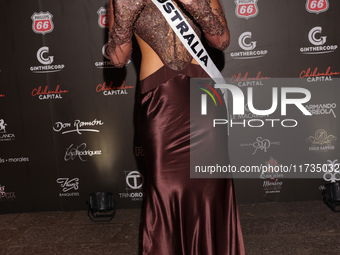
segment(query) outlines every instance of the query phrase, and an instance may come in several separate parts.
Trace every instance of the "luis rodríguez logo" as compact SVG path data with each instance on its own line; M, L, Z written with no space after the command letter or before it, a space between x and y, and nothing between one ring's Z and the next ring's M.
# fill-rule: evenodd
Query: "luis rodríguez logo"
M268 53L268 50L255 50L257 43L257 41L250 40L252 39L252 32L248 31L246 31L239 36L238 42L239 46L245 51L236 52L232 52L231 51L230 56L235 59L251 59L263 57Z
M41 12L37 13L35 12L31 17L33 23L32 24L32 31L38 34L42 34L44 35L53 31L54 27L54 25L52 19L53 15L48 11L46 12Z
M14 201L12 200L16 198L15 196L15 192L5 192L5 186L1 186L1 183L0 186L0 202L5 201Z
M132 89L135 87L133 86L129 86L125 84L125 82L124 80L120 86L114 86L112 80L108 86L106 82L105 82L102 84L98 84L96 88L96 92L102 92L104 96L121 95L127 95L128 93L128 89Z
M11 141L15 140L15 135L12 133L8 133L6 130L7 125L4 120L5 119L0 119L0 141Z
M254 17L259 13L257 3L258 0L235 0L236 7L235 12L236 16L240 18L243 18L248 19Z
M126 192L122 193L119 193L120 198L129 198L133 201L142 201L143 197L144 197L144 193L142 190L144 182L144 178L142 174L138 171L124 171L125 176L126 188Z
M30 69L33 73L45 73L58 72L63 70L65 66L64 64L52 64L54 61L54 56L50 56L49 53L49 47L45 46L44 46L39 49L38 50L36 55L37 59L43 66L31 66Z
M37 88L35 88L33 89L31 94L33 97L38 96L38 97L40 100L53 99L62 99L62 94L64 94L68 93L68 90L61 90L59 85L58 84L54 90L49 90L47 85L44 89L40 86Z
M325 44L327 40L327 36L323 35L321 26L316 26L311 29L308 34L308 38L310 42L310 43L314 45L313 47L301 47L299 51L303 54L322 54L334 52L338 47L338 45L325 45Z
M306 142L310 142L311 143L311 147L309 147L309 151L326 152L324 151L334 150L335 148L335 146L331 144L333 144L333 142L337 140L337 137L333 135L328 135L328 134L324 129L320 129L316 131L314 136L309 136L306 140Z
M319 14L319 13L327 11L329 7L329 4L328 0L307 0L306 3L306 10L311 13L314 13Z
M83 158L86 157L90 157L95 156L102 155L102 151L100 150L96 150L94 151L90 150L86 150L86 143L83 143L75 147L72 143L67 149L66 147L66 152L64 158L65 161L73 160L77 157L82 161L84 162L88 160Z
M105 123L103 121L95 119L96 120L90 121L85 121L75 120L72 125L72 123L65 122L67 123L60 122L56 122L53 128L54 131L57 132L62 132L62 134L65 134L75 132L81 135L83 131L84 132L99 132L99 130L95 129L90 129L85 127L90 127L101 126Z
M280 145L280 142L272 142L268 139L264 139L261 137L257 137L255 142L254 143L242 144L239 146L250 146L256 149L254 151L252 154L253 155L259 150L265 152L267 152L271 145Z
M68 192L71 191L75 191L79 189L79 178L75 178L71 179L67 178L59 178L55 181L58 183L59 183L62 189L63 193L59 193L60 198L61 197L64 197L69 196L67 197L74 196L79 196L79 192Z
M340 72L335 72L331 71L331 67L329 66L326 71L327 72L319 72L318 67L315 67L312 72L312 70L313 69L309 68L306 70L304 70L300 73L299 78L303 79L306 78L307 80L307 82L312 82L329 81L333 81L332 78L332 76L339 75L340 73Z

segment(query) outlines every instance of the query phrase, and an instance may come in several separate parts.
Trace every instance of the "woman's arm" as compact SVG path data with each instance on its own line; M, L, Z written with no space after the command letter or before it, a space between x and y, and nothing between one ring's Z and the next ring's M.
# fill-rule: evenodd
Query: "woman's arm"
M218 0L179 0L183 5L186 10L191 14L194 19L201 27L203 31L208 42L211 46L221 50L225 50L229 46L230 38L229 30L227 26L227 22L223 11L221 6Z
M110 28L109 37L109 51L111 60L114 65L118 67L122 67L126 65L131 56L132 52L132 36L133 24L144 5L144 0L111 0L110 4L109 15Z

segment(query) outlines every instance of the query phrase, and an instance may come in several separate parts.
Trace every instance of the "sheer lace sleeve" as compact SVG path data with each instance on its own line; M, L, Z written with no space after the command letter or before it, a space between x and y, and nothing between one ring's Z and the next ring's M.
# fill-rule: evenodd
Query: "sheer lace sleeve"
M221 50L225 50L229 46L230 38L229 31L223 10L218 0L192 0L187 3L183 3L184 8L190 13L195 20L201 27L208 42L211 46Z
M117 67L123 67L127 63L131 56L132 50L132 36L133 24L144 5L144 0L114 0L110 4L110 8L113 8L113 17L112 14L110 18L114 25L110 28L109 37L109 51L111 60L113 64Z

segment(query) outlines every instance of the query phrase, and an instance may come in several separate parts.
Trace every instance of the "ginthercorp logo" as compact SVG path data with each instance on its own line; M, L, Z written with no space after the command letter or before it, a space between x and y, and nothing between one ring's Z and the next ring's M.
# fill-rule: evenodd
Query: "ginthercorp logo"
M138 171L124 171L125 175L126 188L126 192L122 193L119 193L120 198L129 198L133 201L140 201L142 200L144 196L144 191L143 193L142 189L144 182L144 178L142 174Z
M36 54L37 60L44 66L31 66L30 69L33 73L45 73L58 72L63 70L65 66L64 64L52 64L54 61L54 56L50 56L49 53L50 52L49 47L45 46L44 46L40 48L39 48Z
M305 115L311 116L311 113L301 104L307 103L311 98L311 94L309 90L303 88L293 87L281 87L281 116L286 116L287 112L287 105L294 105ZM243 120L243 122L235 122L232 117L230 120L226 119L213 119L213 127L216 127L216 125L223 125L227 124L231 127L238 125L253 127L262 127L267 123L273 127L279 122L282 127L294 127L298 125L298 122L294 119L264 119L266 120L257 119ZM234 85L226 84L215 84L214 88L218 88L224 90L229 90L233 99L233 110L232 115L245 115L245 102L244 95L241 89ZM272 105L269 109L265 110L261 110L255 109L253 102L253 88L248 86L247 91L247 105L250 112L255 115L269 115L275 112L277 108L278 104L278 88L273 86L272 90ZM206 96L201 96L201 115L206 115L207 111L207 103ZM302 94L305 96L302 98L297 98L291 99L286 96L291 93L298 94Z
M328 135L327 131L323 129L320 129L315 132L314 136L309 136L306 140L306 142L310 142L311 146L309 147L309 151L322 152L330 151L335 149L335 147L333 144L337 139L337 137L333 135Z
M308 34L308 39L311 44L315 46L311 47L301 47L299 51L303 54L322 54L334 52L338 47L338 45L323 45L325 44L327 40L327 36L323 35L322 32L322 27L320 26L316 26L311 29Z
M103 56L106 60L107 61L101 61L95 62L95 66L98 68L114 68L114 67L111 62L109 54L109 43L107 43L102 47L101 52Z
M63 193L59 193L59 196L62 197L66 197L79 196L79 192L69 192L71 191L75 191L79 189L79 178L71 178L73 179L67 178L58 178L56 181L60 186L62 189Z
M243 18L248 19L252 17L254 17L258 14L258 10L257 1L259 0L235 0L236 7L235 12L236 16L240 18Z
M208 94L211 97L214 102L215 106L217 106L217 103L212 93L208 90L206 89L210 89L217 97L221 106L222 106L222 102L220 97L217 92L214 88L207 84L199 83L206 86L206 88L199 87L202 91L206 92L207 94L203 94L201 96L201 103L202 101L201 108L201 114L203 115L207 115L207 95Z
M42 34L44 35L53 31L54 27L54 25L52 19L53 15L49 12L48 11L46 12L41 12L37 13L35 12L31 17L33 23L32 24L32 31L38 34Z
M327 11L329 7L329 4L328 0L307 0L306 3L306 10L311 13L314 13L319 14L319 13Z
M241 49L245 50L244 51L238 52L232 52L231 51L230 56L235 59L250 59L263 57L269 52L266 50L255 50L255 49L257 45L257 41L252 40L252 32L248 31L246 31L240 35L238 39L238 43Z
M100 7L98 11L97 10L98 18L98 25L102 28L108 28L109 26L108 9L104 7Z
M327 163L329 164L323 164L322 167L323 172L325 172L323 176L323 178L325 181L336 182L340 181L340 164L338 163L338 159L334 159L336 160L327 160Z

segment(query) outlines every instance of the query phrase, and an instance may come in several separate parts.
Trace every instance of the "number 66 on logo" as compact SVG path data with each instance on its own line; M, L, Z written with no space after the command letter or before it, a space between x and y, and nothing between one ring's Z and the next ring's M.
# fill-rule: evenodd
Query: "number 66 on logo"
M235 12L237 17L249 19L249 18L254 17L258 14L257 0L235 0L236 7Z
M306 5L306 9L308 12L313 13L319 14L320 12L324 12L328 10L329 6L328 0L307 0Z
M32 27L33 31L38 34L42 34L44 35L53 31L54 27L52 20L53 15L49 12L48 11L46 12L42 12L36 13L36 12L31 16L32 22L33 20Z

